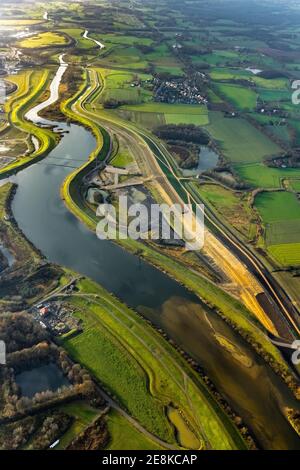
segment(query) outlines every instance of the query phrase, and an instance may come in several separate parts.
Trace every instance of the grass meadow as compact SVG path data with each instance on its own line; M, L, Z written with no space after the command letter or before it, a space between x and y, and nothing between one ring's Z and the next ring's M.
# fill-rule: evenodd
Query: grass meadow
M218 111L209 111L209 124L206 128L216 141L227 159L233 163L249 163L262 162L268 156L277 154L281 151L280 147L271 140L247 121L241 118L224 118L223 113Z
M18 42L18 46L22 48L42 48L60 46L68 44L67 38L63 34L56 32L43 32L37 34L33 36L28 37Z
M196 439L200 447L205 444L197 423L201 422L205 427L206 440L218 448L235 448L235 438L241 444L237 435L230 436L227 427L229 423L221 411L214 409L215 405L204 385L185 364L177 352L145 322L94 283L84 279L78 285L84 297L72 297L72 303L77 309L76 315L82 320L83 332L75 337L64 339L63 344L71 356L85 366L121 405L147 429L167 442L176 444L174 428L167 415L167 409L171 403L180 410L193 433L193 443ZM190 413L191 399L193 403L194 414ZM224 425L221 419L225 419Z
M264 192L257 195L255 199L255 206L259 213L265 228L265 241L267 249L280 265L300 265L300 204L295 194L288 192L281 191L279 192Z

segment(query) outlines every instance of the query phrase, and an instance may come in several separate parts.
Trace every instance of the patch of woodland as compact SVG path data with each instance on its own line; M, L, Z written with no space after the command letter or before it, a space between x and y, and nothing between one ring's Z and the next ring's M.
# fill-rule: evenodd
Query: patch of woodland
M62 435L63 435L73 422L73 418L66 414L60 411L55 411L47 413L41 413L37 415L27 417L1 426L0 437L0 450L15 450L24 448L28 449L41 450L46 449Z
M104 417L105 416L101 416L90 426L84 430L81 434L76 437L67 448L67 450L100 450L105 448L109 442L109 438L110 438L106 421Z

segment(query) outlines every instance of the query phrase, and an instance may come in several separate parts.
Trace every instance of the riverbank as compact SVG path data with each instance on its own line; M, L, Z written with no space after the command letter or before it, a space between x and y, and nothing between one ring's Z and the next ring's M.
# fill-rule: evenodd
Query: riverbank
M10 97L5 106L9 121L12 125L24 132L35 137L38 143L38 148L31 152L22 156L16 157L16 160L0 169L0 179L5 178L30 165L34 162L39 161L45 157L51 149L53 149L59 140L59 135L54 133L51 129L39 127L25 118L26 114L31 107L33 103L38 101L49 86L52 78L52 70L46 69L42 71L25 70L16 75L8 77L7 80L13 83L17 86L17 90Z
M161 437L175 444L172 428L161 424L167 419L165 407L172 406L183 418L192 435L187 448L194 448L227 448L229 444L228 438L230 434L235 442L234 446L240 447L242 443L233 430L227 419L218 412L221 421L216 421L216 417L212 411L215 406L205 385L173 348L160 334L156 333L150 323L122 303L98 285L88 280L83 280L77 283L78 291L68 300L76 307L77 315L84 321L84 332L78 336L66 338L63 343L75 360L79 359L93 374L105 389L124 405L132 415L137 417L146 428L157 435L164 433ZM147 391L142 392L140 379L136 372L136 362L142 369L147 378ZM155 399L165 409L157 414L158 410L148 395L150 390ZM189 391L190 398L187 402L182 381L182 373L186 374L186 387ZM115 375L117 364L123 364L117 375ZM96 360L96 355L106 359L100 363ZM177 391L175 395L171 391L173 382ZM227 431L219 429L223 421ZM148 409L152 409L150 422L148 418ZM122 348L130 353L123 357ZM191 405L196 413L192 416L190 412ZM196 438L202 440L194 447ZM201 397L199 403L197 397L200 393ZM162 383L168 384L161 389ZM249 446L253 445L249 437ZM158 352L153 356L153 349ZM121 354L123 359L117 358ZM200 428L198 420L202 423Z
M40 262L43 258L42 253L29 241L24 237L15 220L11 210L11 204L17 189L17 185L11 183L7 183L0 187L0 241L12 254L17 263L35 263Z

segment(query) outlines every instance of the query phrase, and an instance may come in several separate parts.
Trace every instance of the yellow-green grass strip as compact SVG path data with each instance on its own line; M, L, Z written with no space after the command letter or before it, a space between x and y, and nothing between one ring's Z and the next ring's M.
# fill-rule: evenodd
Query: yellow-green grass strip
M78 282L79 293L70 300L78 310L78 315L83 321L84 333L63 342L70 354L85 365L99 380L104 382L127 409L149 430L170 442L174 442L165 414L160 415L158 403L162 410L171 403L182 412L199 443L204 440L206 446L223 449L244 447L245 445L237 430L214 400L201 380L182 358L151 326L135 313L95 283L86 279ZM132 384L128 382L127 372L131 377ZM116 357L121 353L123 358L120 365L120 358ZM102 360L96 360L97 354ZM139 370L144 374L145 379L140 374ZM152 411L149 415L149 406ZM133 385L135 392L131 391Z
M17 85L17 90L6 103L6 111L8 114L10 124L15 127L36 137L39 143L39 148L31 154L17 157L15 161L0 169L0 176L7 176L22 168L24 168L33 162L45 157L48 153L55 145L57 141L57 137L50 129L40 128L31 122L25 119L26 113L39 98L50 83L51 71L47 69L40 71L26 70L15 76L8 77L8 80Z

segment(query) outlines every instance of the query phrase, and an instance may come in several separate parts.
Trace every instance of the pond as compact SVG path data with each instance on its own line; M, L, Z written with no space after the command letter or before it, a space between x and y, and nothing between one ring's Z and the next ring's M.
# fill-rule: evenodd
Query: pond
M31 398L37 393L49 390L54 391L61 387L70 385L70 383L56 364L50 363L28 370L22 372L16 375L15 379L17 384L21 389L22 396L27 396L25 397Z
M195 176L200 174L204 172L205 171L210 170L216 167L218 163L219 157L217 153L212 149L206 146L202 146L200 147L198 164L195 168L187 169L182 170L183 175L186 176Z

